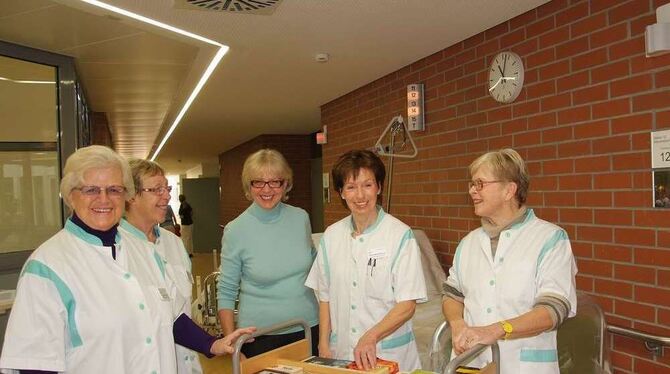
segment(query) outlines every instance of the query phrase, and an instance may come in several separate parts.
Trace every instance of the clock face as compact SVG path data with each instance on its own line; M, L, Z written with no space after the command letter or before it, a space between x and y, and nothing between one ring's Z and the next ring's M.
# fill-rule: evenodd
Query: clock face
M518 96L523 86L524 76L524 69L522 59L516 53L510 52L500 52L492 61L489 72L489 82L488 87L489 93L496 101L504 103L509 103L515 100Z

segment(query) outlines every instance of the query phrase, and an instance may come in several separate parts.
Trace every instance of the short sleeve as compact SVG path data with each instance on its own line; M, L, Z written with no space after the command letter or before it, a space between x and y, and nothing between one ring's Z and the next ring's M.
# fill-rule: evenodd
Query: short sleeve
M570 303L569 317L573 317L576 313L576 291L575 276L577 272L577 268L573 255L570 242L566 232L561 229L552 233L551 235L545 242L538 258L536 277L537 291L537 296L548 295L559 295Z
M324 236L322 236L317 253L316 258L306 279L305 285L315 291L318 299L322 302L329 302L330 299L329 294L329 271L328 256Z
M401 239L394 259L392 263L392 280L394 292L394 298L396 302L411 300L415 300L418 302L427 302L427 297L425 279L423 273L419 249L418 244L411 229L409 227Z

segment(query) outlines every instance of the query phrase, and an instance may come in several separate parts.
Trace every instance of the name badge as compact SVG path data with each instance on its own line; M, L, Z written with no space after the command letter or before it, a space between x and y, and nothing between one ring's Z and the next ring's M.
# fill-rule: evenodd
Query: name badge
M386 250L382 248L373 248L368 251L368 257L372 259L384 258L387 254L386 255Z
M161 300L165 301L169 301L170 299L167 291L165 288L159 287L158 290Z

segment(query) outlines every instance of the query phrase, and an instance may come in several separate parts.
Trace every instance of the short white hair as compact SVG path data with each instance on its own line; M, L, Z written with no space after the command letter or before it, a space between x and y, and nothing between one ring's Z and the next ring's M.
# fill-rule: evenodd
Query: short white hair
M81 148L68 157L63 171L63 175L60 185L60 194L67 206L71 208L70 195L72 190L83 183L84 174L91 169L95 169L111 167L117 167L121 170L123 177L123 183L126 190L126 201L135 195L135 189L132 174L127 160L113 150L107 147L98 145L93 145L87 147Z

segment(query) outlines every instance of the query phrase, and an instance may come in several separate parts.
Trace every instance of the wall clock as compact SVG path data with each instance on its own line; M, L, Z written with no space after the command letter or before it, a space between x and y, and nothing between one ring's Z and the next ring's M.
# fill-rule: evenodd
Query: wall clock
M501 52L493 58L489 72L489 79L488 90L492 98L501 103L509 103L514 101L518 96L522 90L524 79L524 68L522 60L520 56L513 52Z

